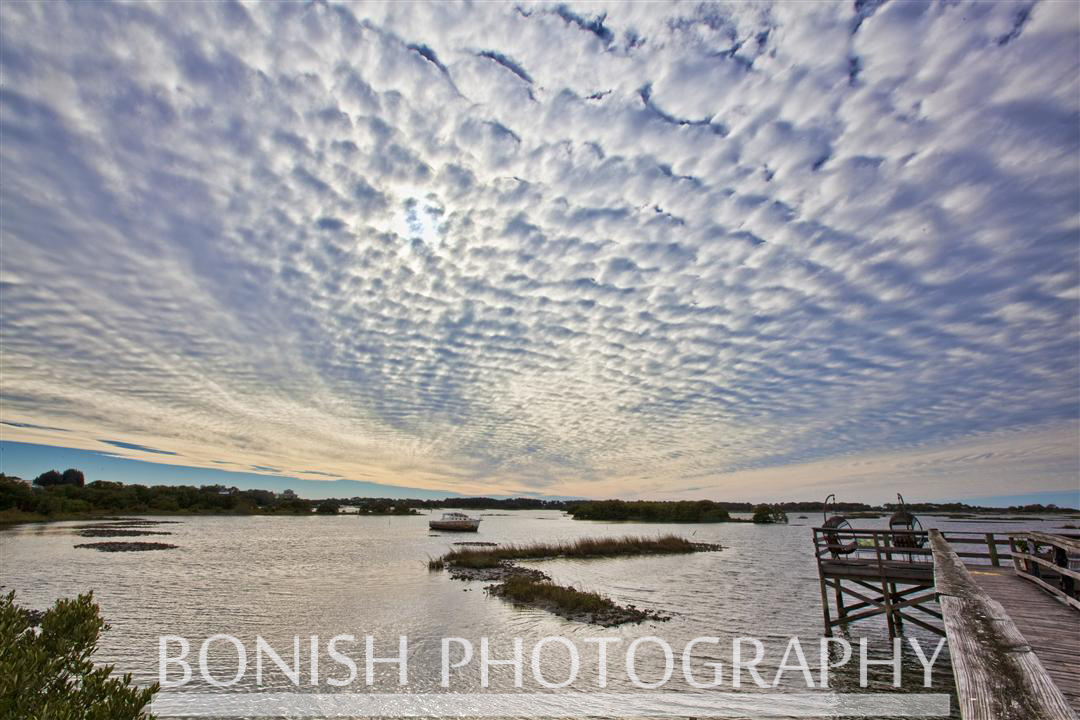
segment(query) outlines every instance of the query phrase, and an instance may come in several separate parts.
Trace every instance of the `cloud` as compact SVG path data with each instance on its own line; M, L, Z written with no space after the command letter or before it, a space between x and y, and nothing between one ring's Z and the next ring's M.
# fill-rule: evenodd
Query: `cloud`
M38 430L54 432L69 432L67 429L48 426L38 425L31 423L0 421L0 424L18 428Z
M1066 4L1047 3L746 5L570 4L197 5L6 4L0 10L0 94L4 408L33 425L70 428L67 445L118 436L129 450L168 446L193 465L236 464L467 492L548 492L566 495L661 493L718 483L735 496L741 483L803 467L826 475L849 457L889 457L994 440L1002 454L1021 438L1072 428L1078 414L1080 90L1078 17ZM1069 453L1052 468L1030 465L1028 482L1050 489L1075 483L1079 461ZM15 426L8 435L41 443L45 429ZM978 478L983 465L960 456L959 466ZM934 465L942 483L959 483L953 470Z
M178 454L176 452L161 450L137 444L120 441L108 440L99 440L99 442L124 449L135 450L140 452L174 456Z
M508 57L500 53L492 51L480 51L478 55L489 59L501 65L527 83L532 84L532 79L526 70L520 64Z

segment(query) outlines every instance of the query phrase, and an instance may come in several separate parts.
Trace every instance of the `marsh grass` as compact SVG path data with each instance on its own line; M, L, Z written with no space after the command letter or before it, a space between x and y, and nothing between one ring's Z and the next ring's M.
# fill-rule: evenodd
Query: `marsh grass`
M622 609L611 600L598 593L582 591L572 587L558 585L550 581L538 580L525 576L515 575L510 577L499 587L498 594L509 600L527 604L535 604L539 603L550 604L566 613L590 613L615 612Z
M668 554L681 554L721 549L719 545L692 542L674 534L651 536L629 536L614 538L583 538L567 542L547 543L542 542L519 545L508 545L490 548L463 547L452 550L440 557L429 561L429 570L440 570L448 566L477 569L497 567L505 561L562 558L592 558Z

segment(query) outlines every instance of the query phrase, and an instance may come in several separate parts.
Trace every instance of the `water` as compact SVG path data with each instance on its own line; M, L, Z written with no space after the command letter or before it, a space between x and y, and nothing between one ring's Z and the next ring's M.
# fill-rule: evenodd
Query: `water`
M325 680L348 673L325 653L328 638L351 633L360 641L342 647L360 666L358 678L345 691L364 693L363 636L373 635L378 656L396 655L399 635L409 637L409 693L439 692L442 637L462 637L479 647L480 637L489 637L494 657L509 657L512 637L522 638L525 653L524 692L544 691L532 677L528 656L540 638L554 635L572 639L581 653L580 674L571 689L599 693L595 644L585 643L586 636L623 638L611 651L606 692L635 692L624 666L626 648L635 637L661 636L675 651L675 673L662 691L690 690L682 676L680 655L686 642L698 636L717 636L720 644L696 646L691 664L699 682L710 678L706 662L725 662L724 690L731 691L729 665L733 638L758 637L768 648L761 675L771 681L790 636L801 638L816 674L823 617L810 528L819 521L816 514L780 527L739 524L686 525L580 522L552 510L485 514L478 535L430 534L427 517L190 517L149 529L173 533L169 537L114 538L171 542L181 549L160 552L106 553L72 547L79 542L99 542L74 535L78 522L22 525L0 531L0 585L16 591L19 604L43 610L57 598L92 590L111 629L103 635L98 657L145 684L158 679L158 636L177 635L191 640L193 661L203 640L219 632L239 638L248 652L249 668L239 683L228 691L311 691L307 662L310 635L320 636L322 692L336 692ZM483 593L485 583L451 580L446 572L428 572L427 560L450 549L454 541L524 542L674 532L698 541L722 543L724 551L696 555L592 560L556 560L531 563L564 584L602 592L621 604L632 604L671 615L671 621L603 628L564 620L540 609L518 607ZM255 685L254 658L257 635L289 660L295 636L301 636L301 689L271 664L264 668L262 688ZM922 671L909 647L905 650L903 692L953 692L951 673L945 654L935 665L933 690L922 689ZM976 532L1061 527L1061 519L1020 523L967 523L923 516L926 526ZM851 638L867 637L873 656L883 657L890 649L881 617L853 624ZM645 645L636 659L637 674L647 683L662 677L664 662L658 646ZM236 673L236 652L226 643L216 643L207 665L223 681ZM543 671L552 683L568 677L569 654L556 645L545 649ZM477 661L454 673L450 691L481 692ZM373 692L399 692L396 666L377 665ZM857 665L834 671L833 689L859 692ZM511 668L492 669L490 691L513 692ZM788 671L780 687L795 692L808 692L801 673ZM870 672L874 688L887 688L892 670ZM928 649L936 646L936 636L908 628ZM196 673L184 690L213 691ZM858 527L882 527L885 520L857 520ZM744 676L743 692L761 692Z

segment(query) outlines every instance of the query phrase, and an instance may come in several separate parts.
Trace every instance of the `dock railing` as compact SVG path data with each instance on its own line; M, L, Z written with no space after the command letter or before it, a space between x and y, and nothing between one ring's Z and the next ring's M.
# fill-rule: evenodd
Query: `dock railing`
M919 530L864 529L846 528L819 528L813 528L816 557L820 560L830 558L837 559L848 557L865 561L871 559L886 561L901 560L930 563L932 552L929 546L929 531ZM955 547L957 556L971 560L978 560L993 566L1001 566L1002 562L1011 559L1011 553L998 551L999 547L1012 547L1010 538L1002 533L975 533L968 531L941 532L942 537Z
M883 614L891 637L899 635L905 621L942 635L941 616L937 609L934 590L933 557L928 531L819 527L813 529L815 556L818 567L825 628L827 634L831 635L834 627ZM955 544L957 556L977 564L1000 566L1012 556L998 548L1009 548L1010 540L1001 533L948 532L949 541ZM829 588L833 591L835 602L835 618L830 607Z
M1017 575L1040 586L1076 609L1080 610L1080 539L1068 536L1031 531L1009 533L1010 550Z

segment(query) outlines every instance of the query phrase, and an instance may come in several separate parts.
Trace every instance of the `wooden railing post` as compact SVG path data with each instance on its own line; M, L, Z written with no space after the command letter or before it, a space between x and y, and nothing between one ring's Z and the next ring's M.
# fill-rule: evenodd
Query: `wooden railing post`
M1068 559L1068 554L1065 548L1056 546L1053 546L1054 557L1054 561L1057 566L1067 569L1069 568ZM1074 580L1067 573L1063 572L1059 574L1059 583L1063 592L1068 596L1074 595Z
M881 582L881 588L883 597L884 613L886 617L887 625L890 639L898 635L895 623L891 597L882 558L882 552L878 534L876 531L872 534L879 575Z
M814 533L814 540L815 556L818 568L821 597L826 637L832 637L832 625L829 608L829 603L824 572L821 563L821 551L818 541L818 532L815 528Z
M1000 566L1000 563L997 551L997 546L994 533L986 533L986 538L989 550L989 552L992 566Z
M888 549L892 544L892 533L886 533L882 536L884 547L886 548L885 555L886 561L891 561L893 558L893 553ZM896 583L890 582L888 585L888 591L890 603L897 600L897 587ZM894 621L898 634L902 633L903 626L902 615L898 609L895 614ZM909 561L913 561L913 555L909 553L908 556Z
M1012 557L1014 567L1014 571L1018 574L1024 572L1025 568L1024 560L1018 556L1021 551L1019 542L1011 534L1009 537L1010 553Z

